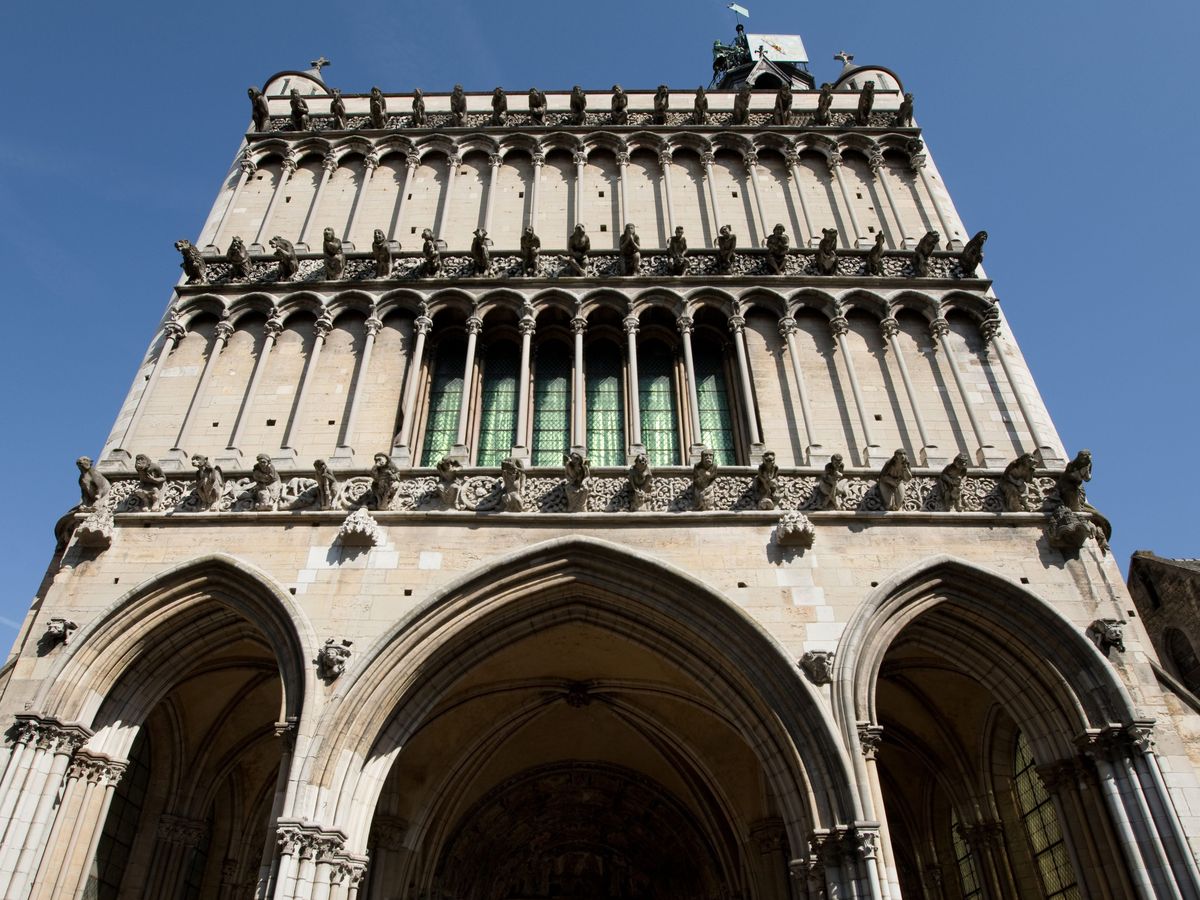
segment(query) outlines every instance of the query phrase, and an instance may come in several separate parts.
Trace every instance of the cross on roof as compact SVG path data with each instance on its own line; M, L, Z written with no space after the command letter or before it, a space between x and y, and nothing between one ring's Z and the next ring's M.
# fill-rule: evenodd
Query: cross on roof
M331 63L327 58L322 55L317 59L310 62L310 65L316 69L319 74L322 68L331 65Z
M847 67L854 58L854 55L850 54L843 50L836 54L833 58L842 62Z

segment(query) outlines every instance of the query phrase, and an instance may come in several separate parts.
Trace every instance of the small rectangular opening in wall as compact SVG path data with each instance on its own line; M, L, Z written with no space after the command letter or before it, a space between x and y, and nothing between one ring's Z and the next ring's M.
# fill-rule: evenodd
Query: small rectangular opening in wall
M267 419L265 424L269 427L274 427L276 424L276 420L274 419Z
M1130 618L1137 618L1136 611L1130 608L1127 612L1127 616Z
M406 199L411 200L413 195L410 193L409 192Z
M874 235L875 231L875 230L873 226L868 225L868 232Z
M113 582L113 584L118 584L120 579L119 577L114 577Z
M403 593L405 597L413 595L412 594L412 589L404 589Z
M602 198L605 196L605 192L603 191L599 191L598 194L599 197Z
M733 191L732 190L731 195L734 199L738 197L738 193L737 191Z
M1030 582L1028 577L1022 576L1019 581L1023 584L1029 584Z
M213 428L219 427L219 422L213 422L211 427L215 427Z
M875 421L882 421L882 415L880 414L874 414L874 417Z
M294 596L297 592L295 587L292 587L288 589L290 594Z
M518 197L523 199L525 195L524 191L520 191L519 193L518 191Z
M327 424L331 426L335 424L335 420L328 420Z
M601 232L606 232L607 228L606 224L601 224L600 229Z
M737 585L738 588L746 588L747 586L748 585L744 582L738 582Z
M862 197L861 193L856 193L856 198L858 199L862 199Z
M414 225L412 228L411 226L410 232L411 234L415 234L416 232L416 228Z

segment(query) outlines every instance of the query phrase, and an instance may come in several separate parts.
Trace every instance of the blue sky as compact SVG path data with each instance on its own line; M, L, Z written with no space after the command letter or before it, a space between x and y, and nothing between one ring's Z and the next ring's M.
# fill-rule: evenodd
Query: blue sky
M98 452L179 273L175 239L195 238L248 121L247 86L324 54L333 61L326 80L349 91L447 90L459 81L469 90L586 87L693 87L709 80L712 40L732 36L733 19L720 0L586 3L364 2L353 4L13 3L5 12L5 67L10 99L0 126L0 247L6 351L0 357L5 472L0 644L10 644L53 550L52 524L78 497L73 459ZM1123 568L1135 548L1172 556L1200 556L1193 514L1200 497L1191 462L1200 449L1196 399L1200 304L1187 278L1194 255L1189 207L1200 199L1195 152L1200 140L1194 46L1200 33L1200 3L1166 0L1144 6L1107 2L925 3L915 7L869 2L853 5L754 0L748 30L803 35L818 83L837 74L837 50L896 70L916 97L916 115L969 230L988 229L987 269L1068 449L1091 448L1097 462L1089 496L1115 523L1114 551Z

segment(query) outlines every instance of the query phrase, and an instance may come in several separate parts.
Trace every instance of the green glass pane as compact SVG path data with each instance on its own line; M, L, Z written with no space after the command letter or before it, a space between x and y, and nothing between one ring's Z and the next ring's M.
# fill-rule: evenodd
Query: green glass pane
M1014 758L1014 791L1024 826L1044 890L1045 896L1054 900L1075 900L1080 897L1075 874L1068 855L1053 802L1036 771L1031 749L1023 734L1017 734Z
M421 458L421 466L433 466L450 451L457 436L457 426L463 391L463 372L465 361L465 344L460 341L441 341L437 349L430 387L425 436Z
M702 443L712 449L717 464L736 464L736 451L728 387L722 358L718 346L705 341L696 341L693 348Z
M595 466L619 466L625 463L625 416L621 374L622 370L621 353L615 345L606 342L590 346L585 359L586 371L585 381L587 441L588 455Z
M476 461L477 466L497 467L504 458L508 456L514 443L516 418L519 359L516 347L510 344L502 344L497 347L490 348L483 363L483 373L479 445Z
M534 363L533 424L531 459L533 466L556 466L561 464L564 453L570 448L571 362L569 350L565 345L556 342L540 346Z
M678 413L672 377L673 357L666 346L656 342L650 342L638 348L638 386L642 442L652 465L678 465L681 461L678 428Z

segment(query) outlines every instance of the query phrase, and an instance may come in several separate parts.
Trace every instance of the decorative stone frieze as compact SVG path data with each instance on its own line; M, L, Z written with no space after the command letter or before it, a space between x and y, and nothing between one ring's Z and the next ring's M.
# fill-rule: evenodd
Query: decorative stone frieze
M776 531L776 541L779 546L807 549L812 547L815 537L815 529L808 517L798 511L788 511L783 513Z
M189 819L164 813L159 818L156 829L156 836L159 841L187 848L194 848L199 846L207 833L207 824L202 821Z
M106 549L111 546L114 532L113 525L113 513L111 508L107 506L102 506L88 516L77 528L75 534L78 544L89 548Z
M351 512L344 521L338 532L337 542L344 546L367 547L379 546L385 542L384 532L365 507L359 507Z

